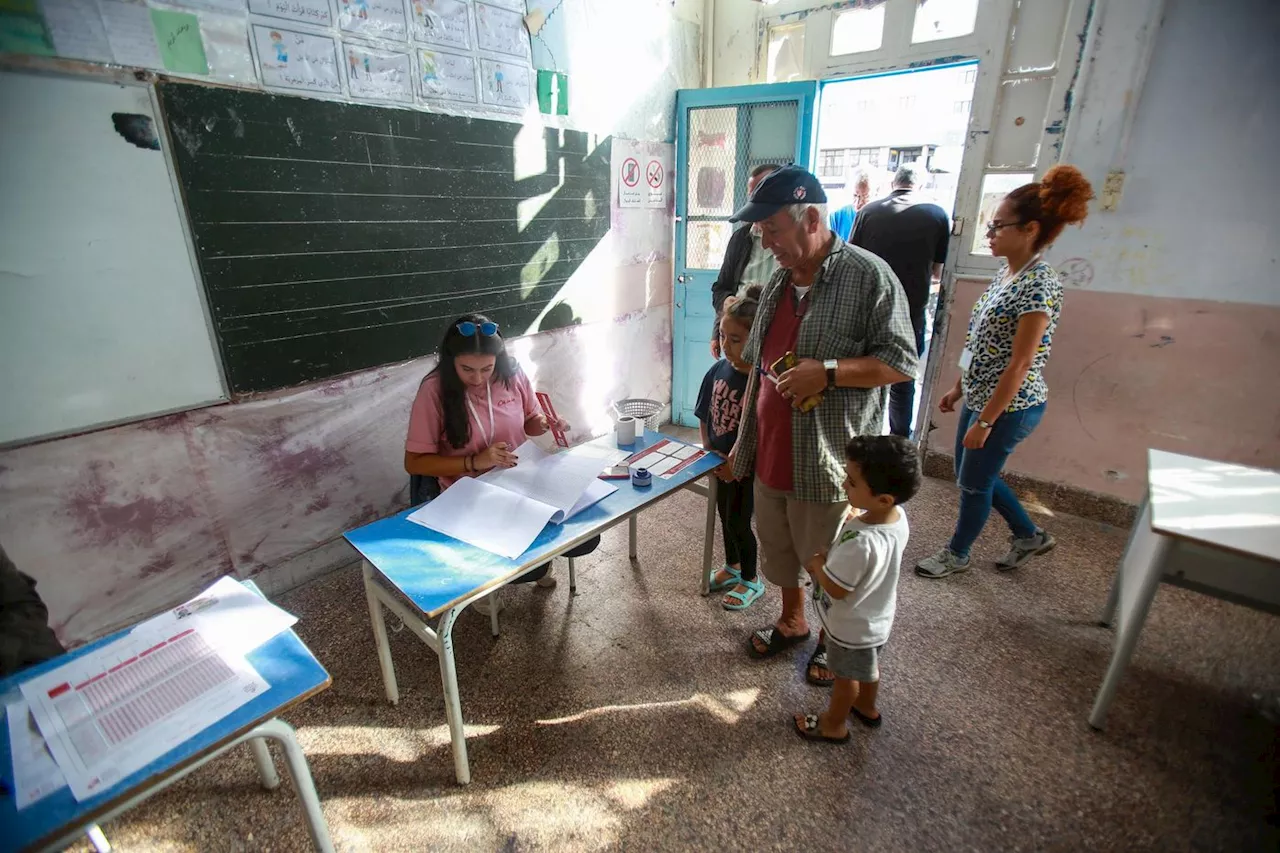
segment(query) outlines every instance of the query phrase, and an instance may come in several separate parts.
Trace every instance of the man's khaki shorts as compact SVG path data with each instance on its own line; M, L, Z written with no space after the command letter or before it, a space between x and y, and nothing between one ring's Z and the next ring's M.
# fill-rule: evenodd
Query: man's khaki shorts
M842 526L848 505L843 501L836 503L817 503L793 499L789 493L769 488L757 477L755 485L755 514L761 561L760 571L771 583L784 588L799 588L808 578L803 566L816 552L828 550Z

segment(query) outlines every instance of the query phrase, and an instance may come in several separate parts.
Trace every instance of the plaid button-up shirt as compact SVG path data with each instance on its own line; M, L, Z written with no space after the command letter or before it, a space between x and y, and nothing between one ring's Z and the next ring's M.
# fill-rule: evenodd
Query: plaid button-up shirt
M905 291L887 264L881 258L836 238L807 298L811 302L799 326L795 350L797 357L824 360L870 356L912 378L917 374L918 359ZM889 387L826 389L821 403L808 413L792 409L793 498L822 503L843 501L844 447L851 436L862 434L881 434ZM757 368L750 373L744 401L734 474L742 478L754 470L758 434L757 401L762 368L761 350L780 298L790 298L791 272L781 268L766 286L742 358Z

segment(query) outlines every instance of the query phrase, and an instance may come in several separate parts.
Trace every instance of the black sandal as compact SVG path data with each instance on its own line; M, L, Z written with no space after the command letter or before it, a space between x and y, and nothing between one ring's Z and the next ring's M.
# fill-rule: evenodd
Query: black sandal
M821 687L831 687L835 679L827 678L820 678L812 674L815 668L830 671L827 656L827 649L825 643L819 643L816 647L808 662L806 669L806 681L813 685Z
M801 738L809 741L836 744L845 744L851 739L851 732L847 731L843 737L832 737L821 733L819 715L805 715L803 722L793 719L793 726L796 732Z
M770 658L809 639L811 632L807 631L803 635L789 636L785 635L774 626L769 627L755 631L748 641L749 650L753 657L760 659ZM757 638L767 645L764 652L759 651L751 639Z
M869 717L863 714L855 707L851 707L851 715L861 722L864 725L871 728L879 728L884 720L882 714L874 718Z

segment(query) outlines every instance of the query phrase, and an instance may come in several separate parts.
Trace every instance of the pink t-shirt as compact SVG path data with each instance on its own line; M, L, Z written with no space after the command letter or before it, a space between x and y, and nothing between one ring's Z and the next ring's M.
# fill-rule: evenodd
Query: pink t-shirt
M525 441L525 422L540 412L536 397L526 376L518 370L508 386L499 380L492 381L488 387L467 388L470 422L470 440L464 447L454 448L449 444L445 434L441 383L438 374L429 374L421 383L411 411L405 448L407 452L459 456L480 453L495 442L506 442L512 451ZM441 488L446 488L458 479L453 477L439 477ZM489 400L487 392L491 392L493 421L491 430L489 418Z

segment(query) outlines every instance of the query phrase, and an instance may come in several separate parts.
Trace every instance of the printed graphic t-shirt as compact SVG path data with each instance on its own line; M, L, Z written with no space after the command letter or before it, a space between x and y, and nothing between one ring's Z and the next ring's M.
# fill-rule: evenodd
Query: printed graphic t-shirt
M695 416L706 425L711 448L727 457L736 442L748 377L734 368L726 358L715 363L704 377L695 408Z
M848 648L876 648L888 640L896 608L896 594L903 552L909 536L909 528L905 512L899 507L899 519L891 524L869 525L854 517L843 526L827 558L826 575L838 586L850 592L844 599L835 599L823 590L818 609L828 640Z

